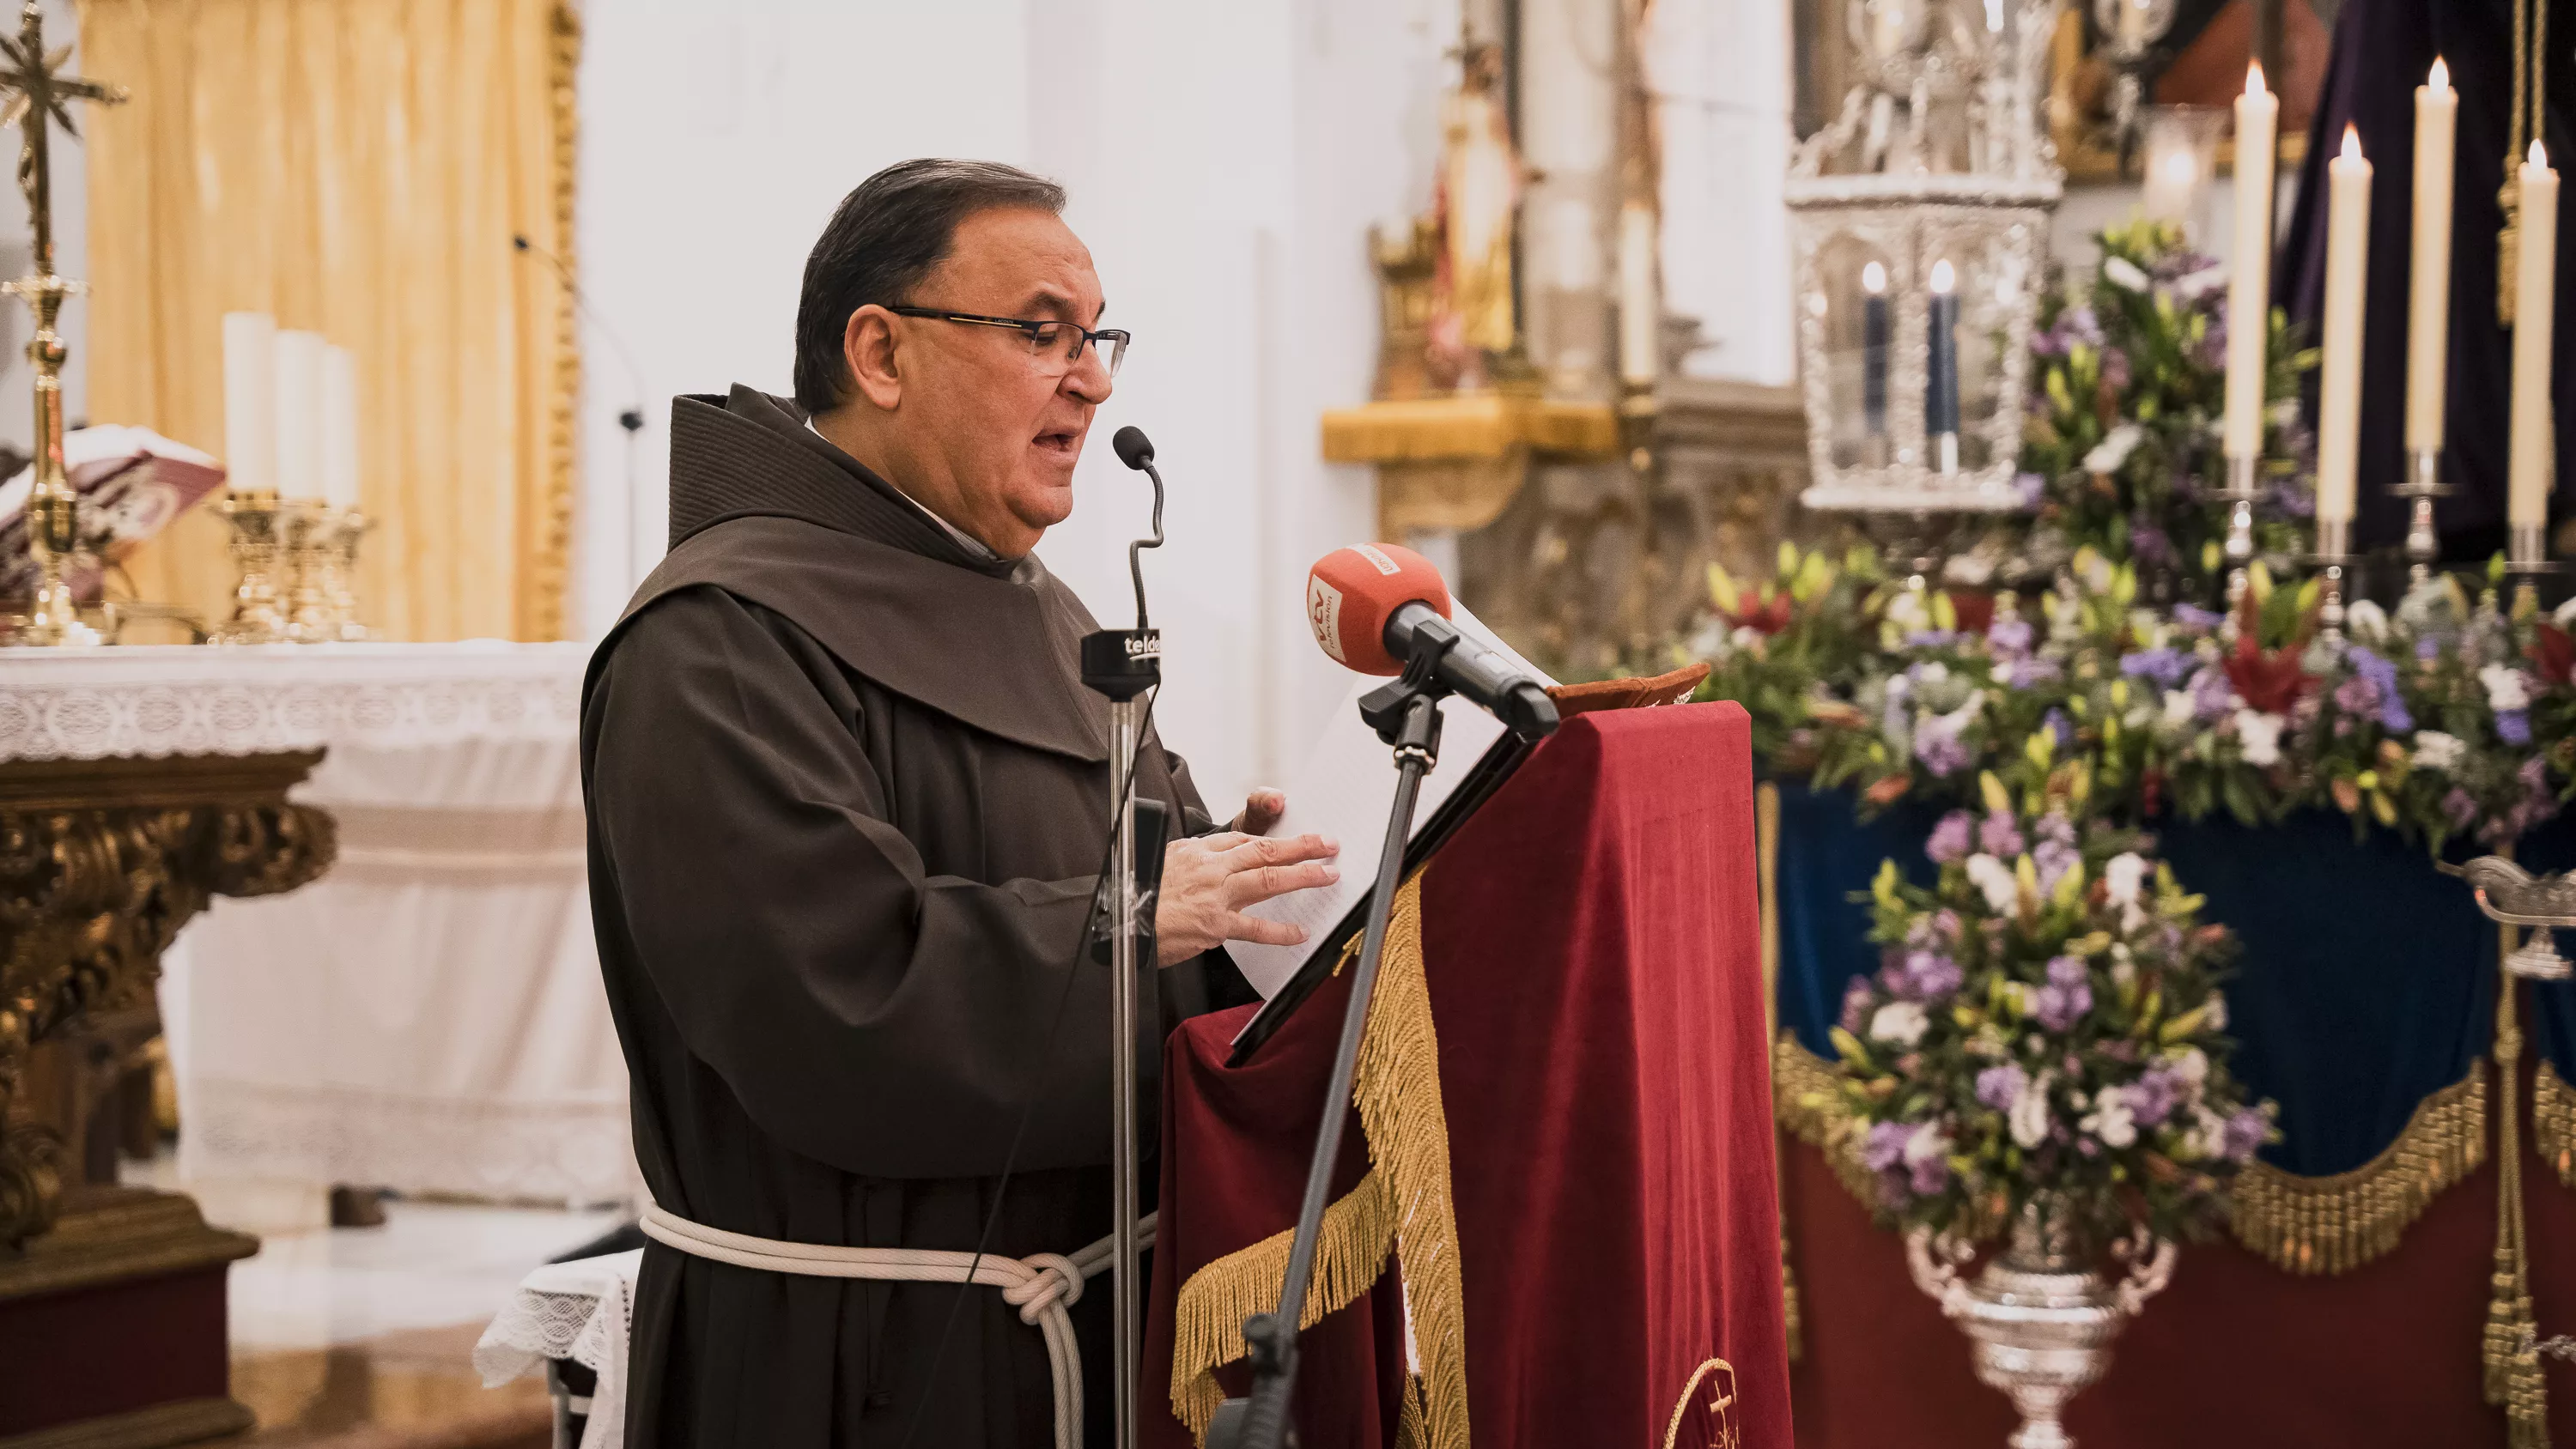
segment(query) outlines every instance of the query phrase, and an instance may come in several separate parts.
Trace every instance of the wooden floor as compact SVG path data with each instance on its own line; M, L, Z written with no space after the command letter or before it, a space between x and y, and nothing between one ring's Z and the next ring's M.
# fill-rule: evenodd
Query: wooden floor
M257 1413L258 1429L217 1443L223 1449L546 1449L550 1442L550 1405L541 1383L530 1379L486 1390L471 1366L471 1350L484 1325L470 1322L448 1328L406 1330L321 1349L255 1350L235 1353L232 1370L233 1396Z

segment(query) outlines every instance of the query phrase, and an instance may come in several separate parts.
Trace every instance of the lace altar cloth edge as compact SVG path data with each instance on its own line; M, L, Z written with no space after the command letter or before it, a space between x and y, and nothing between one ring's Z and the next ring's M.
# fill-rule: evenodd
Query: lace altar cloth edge
M584 643L517 644L475 640L457 644L365 644L301 646L148 646L63 653L13 653L0 658L0 761L281 752L348 743L389 749L416 748L479 738L569 739L577 730L580 680L592 647Z
M540 1266L525 1277L511 1301L487 1328L473 1351L473 1364L488 1389L541 1370L547 1360L568 1360L590 1369L598 1376L579 1449L622 1449L626 1368L634 1289L643 1250Z

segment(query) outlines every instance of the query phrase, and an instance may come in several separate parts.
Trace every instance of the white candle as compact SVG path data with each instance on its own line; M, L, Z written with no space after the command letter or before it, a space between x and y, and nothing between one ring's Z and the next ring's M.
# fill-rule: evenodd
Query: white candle
M2554 419L2551 397L2554 272L2559 184L2558 174L2548 166L2540 140L2532 140L2527 163L2520 169L2520 252L2517 278L2510 413L2509 525L2540 530L2546 526L2554 463Z
M2373 168L2363 155L2355 128L2346 126L2341 154L2329 164L2329 229L2324 301L2315 516L2321 521L2351 521L2355 507L2370 200Z
M2457 92L2450 88L2446 63L2437 57L2426 85L2417 89L2406 424L2405 445L2411 451L2437 451L2443 446L2447 384L2447 337Z
M1633 386L1652 386L1659 372L1658 305L1656 281L1657 221L1653 207L1633 199L1622 208L1619 239L1620 333L1620 365L1622 381Z
M229 489L244 494L275 489L274 319L265 313L235 312L222 317L226 468Z
M2228 322L2225 452L2231 459L2259 457L2263 436L2265 354L2269 315L2268 272L2272 249L2273 151L2279 101L2265 89L2260 65L2249 66L2246 92L2236 100L2234 231Z
M323 500L336 509L355 509L360 503L356 378L353 352L336 344L325 349L321 382L322 447L320 452Z
M322 494L321 461L321 377L324 342L318 333L281 329L276 335L275 355L276 483L278 494L286 500L320 501Z

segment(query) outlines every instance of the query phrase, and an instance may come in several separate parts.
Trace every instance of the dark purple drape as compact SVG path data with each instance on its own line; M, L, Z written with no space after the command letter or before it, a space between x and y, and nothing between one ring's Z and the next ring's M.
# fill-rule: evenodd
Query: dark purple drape
M2290 225L2277 263L2274 294L2312 341L2319 325L2326 258L2326 164L2339 152L2346 123L2354 126L2375 169L2370 231L2357 540L2364 548L2397 544L2405 533L2405 507L2385 490L2402 477L2413 195L2414 95L2437 55L2446 59L2460 102L2457 129L2445 476L2459 492L2439 508L2447 558L2479 560L2501 545L2506 504L2510 339L2496 318L2499 206L2512 103L2513 11L2509 0L2346 0L2339 18ZM2550 0L2546 147L2562 172L2576 159L2576 72L2567 60L2576 37L2576 0ZM2576 337L2576 234L2561 216L2556 351L2564 358ZM2560 454L2566 456L2576 420L2576 369L2559 367L2555 378ZM2562 498L2553 502L2554 518L2576 512ZM2313 418L2315 378L2306 387Z

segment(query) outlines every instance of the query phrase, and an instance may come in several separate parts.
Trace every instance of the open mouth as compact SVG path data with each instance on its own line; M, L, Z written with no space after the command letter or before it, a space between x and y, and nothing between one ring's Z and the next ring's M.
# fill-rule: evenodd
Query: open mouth
M1078 444L1079 432L1069 429L1043 431L1036 436L1033 444L1040 450L1072 456Z

